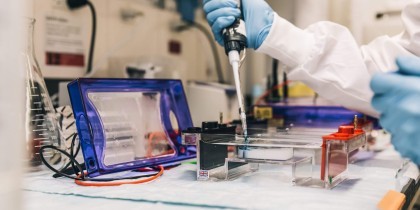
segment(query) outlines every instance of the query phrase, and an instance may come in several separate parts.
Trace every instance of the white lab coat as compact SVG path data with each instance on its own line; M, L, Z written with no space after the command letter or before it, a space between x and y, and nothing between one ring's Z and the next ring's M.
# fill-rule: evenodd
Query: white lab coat
M420 1L416 1L406 6L402 13L402 20L405 28L404 32L394 37L382 36L377 38L367 45L359 46L348 29L340 25L330 22L318 22L303 30L298 28L276 14L270 31L266 39L257 50L279 60L288 67L288 75L290 79L304 82L324 98L340 104L350 109L356 110L378 118L378 113L372 108L370 103L373 93L368 85L374 73L392 71L396 69L395 58L402 55L420 56Z

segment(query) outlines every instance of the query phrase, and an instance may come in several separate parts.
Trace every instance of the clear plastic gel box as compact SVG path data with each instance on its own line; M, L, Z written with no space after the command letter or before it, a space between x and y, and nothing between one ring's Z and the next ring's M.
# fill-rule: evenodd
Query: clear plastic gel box
M261 164L269 164L271 168L279 168L279 172L290 175L288 179L293 185L331 189L347 178L347 170L350 157L360 148L366 146L366 135L362 129L356 129L352 126L345 125L339 127L338 132L326 133L322 130L308 128L303 130L302 128L278 131L274 133L268 133L263 130L252 130L245 140L244 136L236 135L236 126L222 125L217 122L205 122L201 128L189 128L182 133L183 143L187 145L197 145L197 180L204 181L232 180L246 174L258 171Z

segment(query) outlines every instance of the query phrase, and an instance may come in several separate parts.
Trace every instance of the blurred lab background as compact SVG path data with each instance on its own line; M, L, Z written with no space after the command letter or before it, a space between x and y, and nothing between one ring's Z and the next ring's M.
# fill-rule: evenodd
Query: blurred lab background
M28 16L36 19L34 38L36 56L55 106L69 105L69 100L66 91L66 82L78 77L120 77L167 78L182 79L188 95L189 103L195 123L202 121L214 114L199 113L198 109L207 110L203 105L208 104L200 97L204 90L226 104L214 108L224 112L228 109L237 111L236 107L227 107L236 102L229 103L236 98L226 94L231 87L212 84L233 85L232 74L222 47L215 43L201 7L202 1L192 0L95 0L90 1L95 11L96 33L92 37L92 11L88 4L70 10L65 0L38 0L36 1L25 1ZM373 0L369 1L355 0L274 0L268 2L279 14L298 26L304 28L315 22L325 20L333 21L348 27L361 45L380 35L393 35L401 32L400 12L407 0ZM242 85L249 105L253 103L273 81L273 60L267 56L249 51L245 64L241 71ZM299 82L289 86L290 97L299 96L310 96L315 94ZM279 66L277 81L283 81L282 66ZM90 53L91 41L94 40L93 54ZM208 97L209 102L215 99Z
M227 121L237 117L236 97L230 90L234 90L232 74L223 48L214 42L210 29L205 19L201 0L90 0L91 4L70 9L64 0L0 0L0 63L2 83L0 89L0 148L9 148L6 153L0 152L0 203L7 209L19 208L20 202L19 187L22 170L20 162L17 157L11 161L10 156L18 157L22 153L19 141L9 141L20 136L24 138L24 127L21 123L24 115L24 72L15 70L20 68L15 61L28 34L21 29L26 27L22 17L27 17L36 19L34 37L35 54L54 107L70 105L66 86L68 82L80 77L153 78L163 78L182 79L186 91L191 112L194 123L217 118L219 112L224 112ZM312 23L324 20L333 21L348 27L360 44L364 44L381 35L395 35L403 29L400 19L401 10L408 1L405 0L267 0L278 14L300 27L304 28ZM279 64L276 78L273 77L273 61L270 57L250 51L241 72L243 89L248 105L252 105L274 80L284 81L283 67ZM315 93L297 81L289 85L289 97L314 97ZM93 19L96 20L96 30L93 37ZM211 105L210 101L219 101L218 105ZM91 50L93 39L95 44Z

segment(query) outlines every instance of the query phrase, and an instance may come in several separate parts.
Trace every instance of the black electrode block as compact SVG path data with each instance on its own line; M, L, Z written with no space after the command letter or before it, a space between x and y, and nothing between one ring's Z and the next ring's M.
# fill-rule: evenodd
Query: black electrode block
M218 145L206 143L201 141L199 150L200 154L200 169L203 170L210 170L224 165L225 163L225 159L227 158L228 152L227 146L223 145Z
M214 129L218 129L219 127L219 125L217 121L205 121L207 122L202 122L202 127L203 131Z
M226 138L234 138L235 133L236 129L236 126L231 126L221 125L216 122L203 122L202 127L203 125L201 136L201 140L199 144L200 160L200 170L210 170L224 165L226 159L228 155L228 147L225 145L218 145L213 143Z
M220 167L225 165L225 160L228 156L228 146L215 144L219 141L224 141L228 138L235 138L236 130L237 125L232 125L220 124L216 121L211 121L207 122L202 122L202 129L194 127L189 128L182 133L200 133L201 139L198 145L199 154L200 154L199 160L200 166L200 170L210 170L215 168ZM229 168L233 168L238 167L244 165L241 163L239 164L233 164L229 165Z
M247 129L248 135L250 135L257 134L262 132L266 132L266 131L268 127L268 120L266 119L257 119L252 116L247 116L247 120L248 130ZM242 123L240 119L239 119L231 121L231 124L234 125L240 126Z
M202 129L199 127L189 127L191 128L186 128L188 129L182 132L184 133L201 133Z

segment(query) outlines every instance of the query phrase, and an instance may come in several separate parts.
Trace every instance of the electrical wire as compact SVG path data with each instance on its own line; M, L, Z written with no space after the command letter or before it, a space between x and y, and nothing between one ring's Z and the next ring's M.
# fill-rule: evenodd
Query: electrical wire
M108 59L116 53L123 48L128 44L129 44L131 40L138 37L138 33L140 32L141 28L142 27L135 27L131 30L122 38L111 47L110 48L105 54L101 55L95 64L95 67L92 72L88 75L85 77L89 77L93 76L93 73L98 70L98 68L108 62Z
M72 139L70 149L70 156L73 157L77 157L77 156L79 152L81 147L80 142L78 144L75 153L74 151L75 141L77 137L77 133L74 133L67 138L67 139L72 137ZM74 162L70 160L70 162L69 162L64 166L62 170L59 171L62 173L67 173L65 172L69 171L69 166L72 165L73 172L74 170L75 172L75 167ZM61 174L57 173L52 176L55 178L61 177Z
M87 180L88 181L77 179L75 179L75 183L78 185L83 186L93 186L97 187L108 186L117 186L125 184L138 184L150 182L155 180L161 176L162 174L163 176L164 168L163 166L158 166L159 170L160 171L156 174L150 177L144 179L132 180L119 180L107 182L98 182L92 181L94 182ZM79 175L78 178L82 176L83 175Z
M76 156L80 150L80 141L77 147L76 151L74 151L75 141L77 134L74 134L73 137L70 150L70 154L63 150L51 145L42 146L40 149L40 156L41 160L45 166L55 173L53 176L55 178L60 177L64 177L69 178L75 180L75 183L82 186L116 186L124 184L137 184L149 182L155 180L163 174L164 170L163 166L158 166L160 172L150 175L144 175L131 177L117 178L98 178L92 179L85 177L88 175L83 169L82 165L76 160ZM70 161L62 170L57 170L45 159L43 151L47 149L55 150L68 157ZM65 172L69 170L72 171L74 176Z
M214 60L215 64L216 71L219 83L224 84L225 82L223 74L222 67L219 55L217 48L216 43L213 38L211 33L202 25L198 23L194 22L191 25L203 33L207 39L210 45Z
M70 151L70 155L74 158L76 158L78 154L78 153L80 150L80 142L79 140L78 146L76 150L76 154L74 151L75 139L77 138L77 134L75 133L74 132L73 138L71 144ZM73 171L76 171L76 167L74 163L75 163L74 161L70 161ZM69 166L65 167L68 168L68 167Z
M84 179L84 175L83 175L80 177L76 177L63 173L60 171L51 166L45 158L43 154L44 152L44 150L48 149L55 150L66 156L72 161L74 161L75 165L78 169L79 171L83 171L83 170L79 162L67 152L56 147L51 145L45 145L47 146L42 146L40 149L40 156L41 160L47 168L56 173L62 175L60 176L66 177L72 179L80 179L80 180Z
M96 37L97 17L95 8L93 4L89 1L87 1L87 4L91 11L92 15L92 29L90 46L89 53L88 61L87 66L87 70L86 74L88 74L92 72L92 66L94 54L94 50L96 38Z

